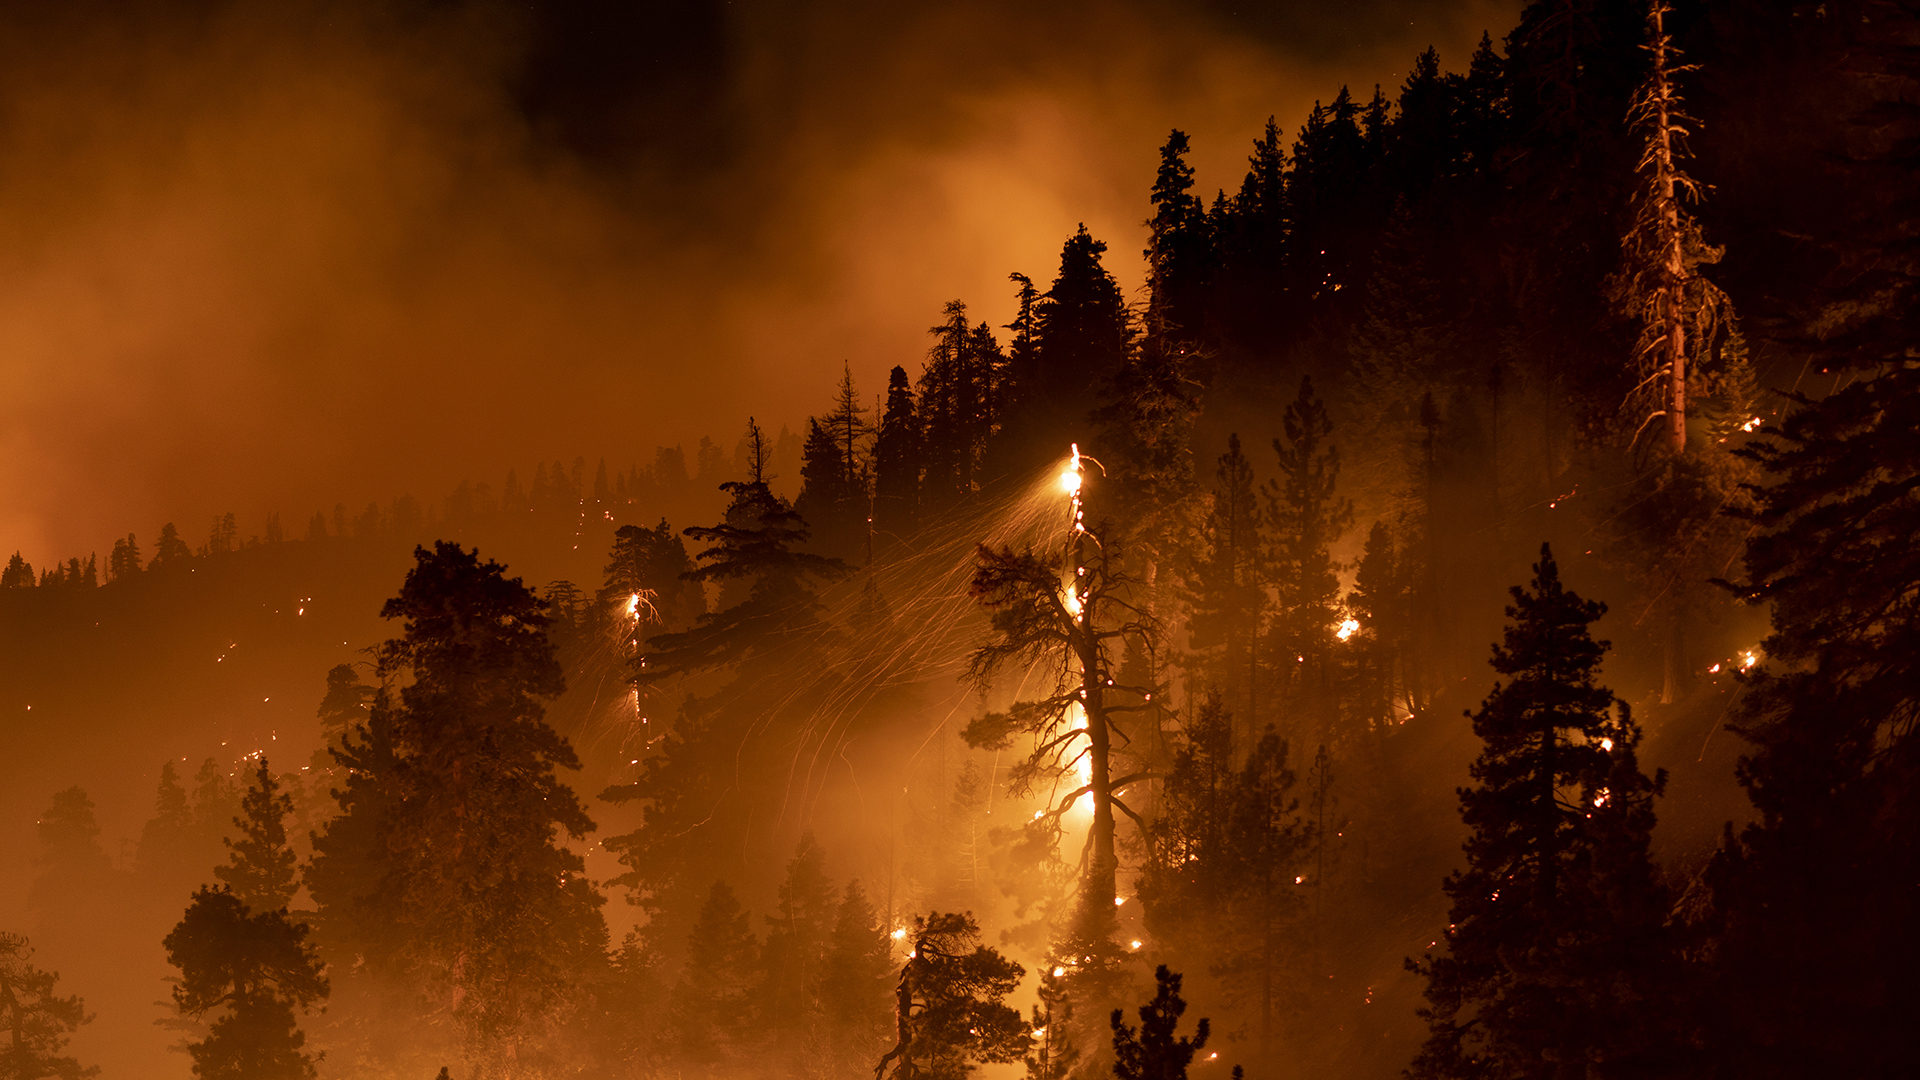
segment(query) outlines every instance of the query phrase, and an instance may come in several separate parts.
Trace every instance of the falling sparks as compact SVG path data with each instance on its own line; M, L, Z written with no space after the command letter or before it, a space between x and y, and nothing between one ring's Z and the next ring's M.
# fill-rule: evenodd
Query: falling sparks
M1341 622L1334 636L1342 642L1348 641L1360 628L1360 623L1354 619L1348 619Z

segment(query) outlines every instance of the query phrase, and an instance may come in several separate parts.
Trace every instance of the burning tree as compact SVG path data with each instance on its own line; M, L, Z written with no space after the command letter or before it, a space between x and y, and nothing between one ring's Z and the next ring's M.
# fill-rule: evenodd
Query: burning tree
M981 545L970 593L989 611L994 636L973 655L969 672L983 687L1010 664L1051 674L1043 697L1015 702L1005 713L992 712L970 723L962 736L974 748L1002 749L1023 736L1032 741L1024 758L1013 766L1010 785L1017 795L1047 790L1047 805L1027 827L1056 843L1066 815L1085 801L1091 820L1081 859L1080 908L1066 940L1057 945L1057 979L1069 971L1097 976L1084 990L1102 996L1125 954L1113 942L1117 902L1116 811L1143 827L1142 817L1120 797L1126 787L1155 775L1141 767L1117 776L1116 762L1133 739L1120 722L1127 715L1151 709L1158 686L1118 684L1113 643L1130 639L1151 651L1158 637L1158 621L1128 599L1131 580L1116 568L1117 556L1085 522L1080 500L1081 460L1077 447L1061 481L1073 501L1067 539L1059 555Z

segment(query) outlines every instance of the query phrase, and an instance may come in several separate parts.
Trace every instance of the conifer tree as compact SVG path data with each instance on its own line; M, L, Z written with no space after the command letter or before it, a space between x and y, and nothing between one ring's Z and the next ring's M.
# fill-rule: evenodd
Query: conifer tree
M597 909L603 901L586 879L582 860L558 842L559 831L583 838L594 826L556 770L580 767L570 744L545 722L542 701L558 695L565 685L545 632L544 602L500 567L453 543L439 541L432 552L422 548L399 594L382 607L383 617L402 620L402 635L381 645L378 655L383 684L407 680L398 692L377 695L364 732L338 755L351 772L347 789L335 792L344 812L316 842L316 868L308 877L325 918L360 922L359 943L384 939L398 949L374 963L399 968L411 987L457 1020L470 1056L481 1063L543 1055L547 1020L604 954L605 930Z
M0 571L0 588L20 588L35 587L36 582L31 565L24 560L20 552L16 551L9 559L5 569Z
M1465 845L1468 865L1444 883L1452 903L1444 953L1409 966L1426 977L1430 1036L1411 1070L1414 1077L1534 1077L1585 1062L1604 1071L1672 1066L1674 1015L1660 1007L1661 993L1671 993L1676 973L1664 924L1668 904L1649 863L1652 805L1665 776L1645 777L1634 759L1640 733L1623 704L1595 680L1607 643L1594 641L1587 629L1606 609L1564 588L1549 548L1543 544L1531 591L1515 586L1504 645L1495 647L1491 666L1507 678L1470 717L1484 748L1469 770L1477 785L1460 790L1462 817L1472 831Z
M58 973L38 969L31 963L35 952L25 936L0 931L0 1034L0 1076L12 1080L77 1080L98 1075L99 1067L82 1067L76 1057L62 1054L75 1030L94 1019L85 1012L83 1000L76 995L62 997L57 994Z
M304 1052L305 1036L295 1020L295 1009L309 1010L330 992L317 954L307 940L308 926L291 918L286 908L295 888L295 857L288 844L283 821L293 808L262 757L233 825L240 829L239 840L225 839L232 858L213 872L226 884L197 891L181 922L164 942L170 961L182 972L173 989L175 1005L184 1016L212 1023L196 1028L204 1037L187 1044L197 1076L235 1080L311 1080L318 1057Z
M835 914L821 987L827 1045L837 1074L857 1076L886 1049L891 1029L889 984L892 972L891 937L858 881L847 884Z
M1266 598L1261 579L1263 546L1260 511L1252 466L1245 456L1237 434L1232 434L1217 464L1210 508L1202 527L1202 548L1190 573L1187 591L1190 645L1198 655L1200 671L1247 727L1253 730L1258 720L1257 672L1260 665L1259 635Z
M190 1016L212 1018L204 1039L188 1044L195 1075L206 1080L313 1080L317 1056L304 1050L306 1038L296 1023L295 1009L308 1010L328 996L329 984L316 953L306 940L309 928L291 920L285 909L254 912L228 889L203 888L195 894L182 919L163 942L169 961L182 973L172 992L177 1009Z
M1272 440L1281 476L1265 486L1271 552L1266 562L1277 589L1269 650L1296 712L1317 725L1316 741L1332 742L1330 693L1333 637L1337 624L1338 577L1329 548L1352 521L1351 503L1336 495L1341 462L1337 448L1326 441L1334 428L1308 377L1303 377L1299 393L1284 415L1284 439Z
M773 1037L775 1052L781 1060L798 1063L808 1058L807 1036L818 1031L824 1019L823 983L826 978L834 915L834 891L825 873L823 853L809 832L802 837L788 866L786 879L779 888L776 913L766 916L767 932L762 951L764 974L758 993L758 1012L764 1019L763 1030Z
M915 917L911 952L902 969L896 991L896 1043L874 1066L875 1080L914 1080L964 1080L979 1063L1019 1061L1029 1047L1029 1029L1017 1010L1003 1003L1025 974L1022 967L988 946L978 944L979 928L970 915L932 913Z
M1030 409L1038 409L1048 426L1036 434L1048 434L1062 443L1074 440L1083 428L1081 421L1094 404L1096 388L1118 371L1132 349L1134 330L1119 286L1100 261L1107 245L1093 238L1083 224L1063 246L1059 272L1036 309L1034 336L1038 362L1034 384L1028 392ZM1058 444L1045 448L1049 454L1059 452Z
M1150 197L1155 212L1147 222L1149 242L1143 254L1147 262L1149 298L1147 320L1148 345L1160 352L1177 355L1206 339L1205 298L1212 271L1213 255L1208 216L1200 198L1191 193L1195 174L1185 158L1190 146L1187 133L1175 128L1160 151L1161 161Z
M1153 1000L1138 1009L1140 1025L1137 1030L1124 1022L1124 1010L1114 1009L1110 1018L1115 1055L1114 1076L1120 1080L1184 1080L1194 1057L1208 1043L1211 1022L1205 1017L1199 1019L1192 1036L1177 1036L1178 1024L1187 1007L1180 995L1182 978L1163 964L1155 969L1156 991Z
M897 366L891 370L883 414L874 441L874 530L877 535L897 544L911 536L917 526L921 487L922 447L921 427L914 395L904 368Z
M152 569L160 567L177 565L191 558L193 553L186 542L180 538L177 528L170 522L163 526L156 544L156 549L148 568Z
M643 685L670 675L738 662L795 641L811 641L818 636L816 582L836 580L850 572L843 561L802 550L809 535L802 518L768 488L771 449L756 423L749 421L750 456L748 478L719 485L733 497L722 522L714 527L689 527L684 535L708 543L689 579L696 582L718 582L746 594L720 611L703 614L690 630L650 637L635 674Z
M1920 958L1919 908L1908 884L1920 866L1915 776L1920 774L1920 746L1911 719L1920 700L1920 677L1911 643L1920 627L1920 561L1907 537L1920 523L1914 477L1920 476L1920 369L1903 364L1864 371L1843 389L1818 400L1797 394L1787 417L1748 452L1772 479L1745 518L1754 529L1738 591L1747 602L1771 604L1772 631L1758 649L1766 664L1753 672L1733 721L1750 746L1737 771L1758 818L1724 843L1710 870L1717 974L1713 997L1726 1002L1714 1047L1726 1068L1765 1078L1827 1070L1849 1075L1893 1075L1910 1056L1899 1016L1906 1007L1906 974Z
M724 1075L752 1049L754 1029L751 995L757 960L757 944L745 913L727 884L714 883L688 939L685 966L669 997L668 1049L688 1064L705 1068L709 1075Z
M230 889L241 903L257 911L274 911L288 906L296 889L295 856L287 842L285 819L293 810L292 801L270 771L267 757L260 757L253 780L242 801L242 815L232 823L241 830L239 839L227 838L225 842L232 855L227 864L213 869L214 876Z
M185 849L190 842L193 820L187 791L180 783L173 761L163 762L156 792L154 816L146 822L135 850L136 867L145 875L168 877L178 872Z
M1230 197L1217 202L1211 213L1211 231L1216 238L1218 266L1213 293L1223 334L1233 350L1261 355L1271 353L1289 332L1295 332L1299 297L1284 288L1291 227L1286 171L1286 153L1276 119L1269 116L1261 137L1255 140L1241 188Z
M125 538L116 539L109 558L108 568L109 580L120 580L138 573L142 568L142 559L135 534L129 533Z

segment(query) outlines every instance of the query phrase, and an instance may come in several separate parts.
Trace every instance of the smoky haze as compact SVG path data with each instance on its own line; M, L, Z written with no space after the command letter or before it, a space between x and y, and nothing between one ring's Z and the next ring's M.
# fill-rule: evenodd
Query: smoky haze
M177 519L190 538L210 515L237 510L244 535L275 510L297 524L316 508L414 493L433 503L463 477L491 479L554 454L646 462L656 444L733 443L746 414L798 426L843 360L868 395L896 362L915 370L941 302L961 297L994 324L1010 318L1009 270L1050 279L1062 240L1082 221L1114 250L1108 264L1137 298L1147 181L1168 128L1189 130L1202 189L1236 185L1250 141L1269 114L1290 131L1316 98L1398 84L1413 53L1431 43L1458 66L1482 31L1512 25L1514 3L1284 5L1256 14L1179 4L647 5L613 14L588 3L267 5L147 2L82 9L11 5L0 21L0 456L0 536L38 565Z

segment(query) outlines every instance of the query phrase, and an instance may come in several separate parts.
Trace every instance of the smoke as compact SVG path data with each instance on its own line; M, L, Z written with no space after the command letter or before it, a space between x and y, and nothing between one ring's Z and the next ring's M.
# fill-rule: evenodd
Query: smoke
M0 13L0 453L0 541L40 564L176 521L195 540L211 514L238 511L243 539L276 510L296 524L317 508L413 493L432 501L465 476L492 481L539 458L607 455L615 465L650 459L653 445L731 439L750 413L776 428L820 409L843 361L870 394L895 362L916 369L940 303L962 297L994 323L1010 318L1009 270L1050 279L1061 241L1081 221L1110 244L1109 265L1135 291L1156 151L1171 126L1190 131L1203 188L1236 186L1248 144L1270 113L1292 131L1316 98L1398 82L1414 52L1432 42L1458 68L1481 30L1511 25L1515 3L1287 5L1256 15L1178 4L872 3L641 5L610 14L589 3L253 4L153 0L81 10L20 5Z

